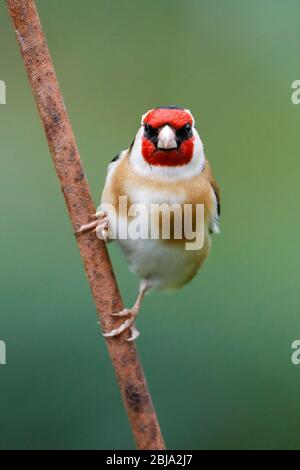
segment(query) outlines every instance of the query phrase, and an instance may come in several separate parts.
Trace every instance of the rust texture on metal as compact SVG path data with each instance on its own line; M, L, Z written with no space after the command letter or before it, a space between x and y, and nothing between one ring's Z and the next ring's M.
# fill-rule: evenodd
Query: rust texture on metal
M34 0L6 0L30 83L36 100L38 109L45 131L53 161L72 224L74 232L82 225L90 221L90 217L95 211L69 118L67 113L36 8ZM115 370L133 434L139 449L164 449L164 442L135 345L125 341L129 334L125 332L118 337L106 340L112 363ZM110 314L123 308L122 302L109 257L104 243L96 238L95 233L82 233L76 237L78 246L89 282L99 318L103 331L108 331L116 327L121 320L113 318Z

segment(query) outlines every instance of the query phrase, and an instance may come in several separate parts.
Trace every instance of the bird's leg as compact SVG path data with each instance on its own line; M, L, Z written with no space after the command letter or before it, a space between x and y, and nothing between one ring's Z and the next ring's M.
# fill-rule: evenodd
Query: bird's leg
M87 224L82 225L78 230L77 233L82 233L93 229L94 232L96 232L98 238L103 239L101 240L107 241L109 238L109 222L107 214L103 211L99 211L92 215L92 216L95 220Z
M132 341L136 339L139 335L139 331L135 328L134 322L139 311L141 306L142 301L146 291L148 290L150 286L147 282L143 280L140 284L139 292L134 306L130 309L126 308L121 311L116 313L112 313L113 316L119 317L128 316L129 318L122 323L118 328L114 329L107 333L104 333L103 336L108 337L112 337L120 335L124 331L130 327L131 332L131 336L126 341Z

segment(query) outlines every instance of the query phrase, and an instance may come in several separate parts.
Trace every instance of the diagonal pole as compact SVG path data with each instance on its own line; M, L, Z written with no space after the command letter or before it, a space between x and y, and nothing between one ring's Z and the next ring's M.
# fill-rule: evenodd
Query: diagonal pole
M46 135L55 168L64 197L74 232L83 224L87 223L95 210L84 173L75 139L66 109L38 15L34 0L6 0L24 63L35 98L40 116ZM164 449L164 443L150 394L135 345L125 341L129 332L124 332L120 337L107 339L107 345L111 360L117 376L123 401L128 414L130 424L138 449L159 450ZM108 331L117 326L117 320L110 314L124 308L105 245L91 233L83 233L76 236L77 242L103 331Z

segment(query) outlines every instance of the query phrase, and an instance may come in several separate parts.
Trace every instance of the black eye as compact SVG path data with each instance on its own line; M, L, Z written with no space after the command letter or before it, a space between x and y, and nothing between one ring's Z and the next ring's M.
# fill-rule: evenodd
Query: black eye
M156 130L150 125L146 123L144 125L144 135L149 138L155 136L156 134Z
M187 140L192 137L193 133L192 130L192 126L188 123L176 131L177 141L179 144L185 140Z
M192 132L192 128L190 124L189 123L185 125L185 131L188 135L189 134Z
M156 145L158 140L157 131L157 130L150 125L146 123L144 125L144 137L152 142Z

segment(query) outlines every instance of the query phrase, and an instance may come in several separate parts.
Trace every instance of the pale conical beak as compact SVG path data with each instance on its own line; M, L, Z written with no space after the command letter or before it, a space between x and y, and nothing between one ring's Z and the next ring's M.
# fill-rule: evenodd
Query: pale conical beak
M158 138L157 148L162 149L173 149L177 148L177 145L175 131L168 125L166 125L159 131Z

